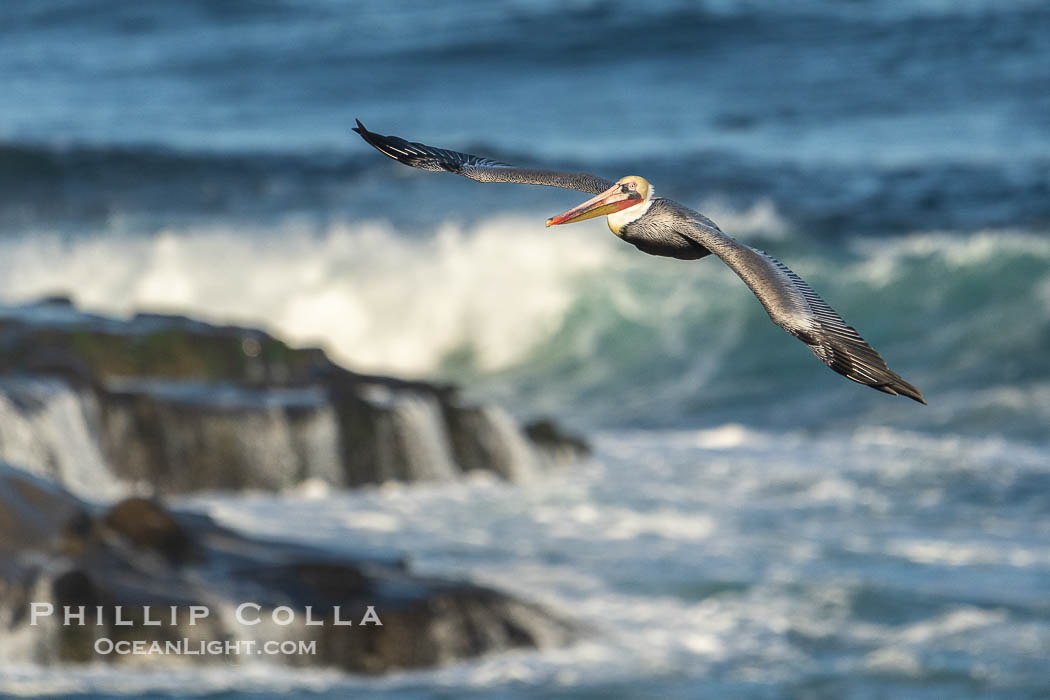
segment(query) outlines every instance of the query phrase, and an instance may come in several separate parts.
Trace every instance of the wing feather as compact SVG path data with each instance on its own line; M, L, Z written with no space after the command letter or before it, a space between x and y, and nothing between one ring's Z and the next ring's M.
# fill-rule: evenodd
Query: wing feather
M454 173L479 182L497 182L551 186L598 194L610 188L615 183L587 173L572 173L548 170L519 168L506 163L483 157L430 146L416 142L411 142L396 136L386 136L367 130L358 119L354 129L368 143L382 153L403 164L423 170Z
M850 326L800 277L781 262L726 235L706 217L681 207L678 216L689 220L676 230L689 230L689 236L718 256L745 282L763 305L773 322L804 342L818 358L833 370L851 380L888 394L905 396L926 405L920 390L889 369L882 357Z

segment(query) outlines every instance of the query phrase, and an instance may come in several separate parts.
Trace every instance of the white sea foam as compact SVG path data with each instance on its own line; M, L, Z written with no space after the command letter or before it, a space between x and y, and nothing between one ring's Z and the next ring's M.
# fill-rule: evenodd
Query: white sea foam
M921 669L921 663L914 653L898 647L883 647L864 656L864 665L867 670L894 675L917 676Z
M718 224L720 228L736 238L749 241L758 240L779 240L788 237L792 230L792 226L780 213L771 199L766 198L760 199L742 211L732 207L724 198L711 198L703 201L696 209Z
M937 540L910 539L890 542L886 548L888 552L921 564L930 564L955 567L960 566L1004 566L1025 567L1036 566L1050 568L1050 548L1041 547L1037 548L1008 544L998 544L988 543L974 544Z
M909 259L933 258L956 274L968 269L984 265L993 260L1007 256L1018 256L1028 259L1033 258L1050 261L1050 240L1045 235L1019 230L984 230L968 234L946 231L919 231L904 237L889 239L856 239L852 247L863 256L862 261L846 272L851 279L864 280L883 287L899 281L904 270L902 263Z

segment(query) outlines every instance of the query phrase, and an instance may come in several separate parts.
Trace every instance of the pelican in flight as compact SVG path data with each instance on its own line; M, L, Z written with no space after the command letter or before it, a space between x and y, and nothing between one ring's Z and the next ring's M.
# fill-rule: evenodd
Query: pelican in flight
M355 131L375 149L405 165L429 171L450 172L480 182L519 183L572 189L595 195L592 199L546 220L546 226L572 223L605 215L612 233L648 254L692 261L714 254L733 270L757 297L774 323L807 345L822 362L848 379L888 394L905 396L925 405L921 391L888 368L879 354L797 275L779 261L726 235L709 218L669 199L656 196L653 187L641 176L628 176L612 182L590 174L519 168L502 162L371 132L358 119Z

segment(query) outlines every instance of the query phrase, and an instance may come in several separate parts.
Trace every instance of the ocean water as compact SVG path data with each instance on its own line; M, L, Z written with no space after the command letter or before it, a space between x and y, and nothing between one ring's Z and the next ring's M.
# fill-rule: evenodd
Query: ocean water
M418 571L473 579L537 601L584 624L588 634L570 647L508 653L434 670L363 679L330 671L296 671L249 659L233 667L111 670L98 665L58 670L8 663L0 689L20 695L47 693L100 697L151 692L157 697L257 697L296 693L306 697L455 698L461 697L760 698L798 697L1037 698L1046 696L1046 651L1050 642L1050 524L1044 514L1050 506L1045 450L998 438L934 437L921 432L868 427L843 436L769 431L729 424L707 430L599 432L595 461L514 485L484 477L461 483L393 485L350 492L301 491L278 495L215 495L190 498L183 504L246 531L338 549L395 549L405 553Z
M0 303L64 293L89 310L121 315L145 308L261 326L301 344L317 344L352 368L455 381L523 418L546 413L594 439L594 463L516 485L477 482L344 493L203 497L188 503L252 531L337 545L349 537L404 551L423 570L474 578L551 605L597 631L572 649L503 655L438 670L372 680L259 665L194 672L4 667L0 692L249 696L288 688L324 696L353 690L395 697L818 697L987 698L1044 697L1050 690L1050 439L1050 5L1036 0L733 1L647 3L523 0L501 4L230 2L126 3L48 0L0 7ZM779 258L803 277L930 401L928 407L880 394L837 377L770 321L744 285L716 259L684 262L648 257L615 239L600 221L547 230L542 221L585 198L567 190L477 184L454 176L412 171L378 155L349 130L355 117L376 131L525 164L648 178L660 193L707 213L728 233ZM317 513L318 528L299 528L304 512Z

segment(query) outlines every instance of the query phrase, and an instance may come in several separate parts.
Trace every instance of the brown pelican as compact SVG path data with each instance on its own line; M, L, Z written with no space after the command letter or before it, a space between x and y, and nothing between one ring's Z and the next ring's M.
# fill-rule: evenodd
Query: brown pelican
M547 226L576 222L604 215L613 234L648 254L694 261L713 253L731 268L756 295L773 322L806 344L823 363L849 379L891 395L903 395L925 404L921 391L888 368L879 354L797 275L779 261L726 235L709 218L669 199L655 196L654 188L641 176L626 176L614 183L590 174L519 168L502 162L370 132L357 120L355 131L377 150L401 163L424 170L450 172L480 182L518 183L559 187L594 194L593 198L546 221Z

